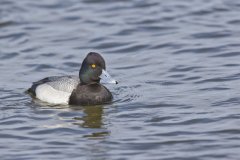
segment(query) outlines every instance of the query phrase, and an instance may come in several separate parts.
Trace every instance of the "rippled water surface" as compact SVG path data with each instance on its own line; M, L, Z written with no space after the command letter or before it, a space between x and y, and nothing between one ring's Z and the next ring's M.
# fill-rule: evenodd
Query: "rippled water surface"
M115 1L107 0L43 0L39 1L27 0L0 0L0 7L0 133L0 150L1 160L54 159L89 159L98 160L151 159L178 160L182 159L207 160L219 159L236 160L240 157L240 39L240 2L225 0L174 0L170 1L150 0ZM107 85L115 97L111 105L85 107L49 105L33 99L24 92L33 82L48 76L59 75L78 74L81 62L89 51L101 52L106 61L108 70L120 83L116 85Z

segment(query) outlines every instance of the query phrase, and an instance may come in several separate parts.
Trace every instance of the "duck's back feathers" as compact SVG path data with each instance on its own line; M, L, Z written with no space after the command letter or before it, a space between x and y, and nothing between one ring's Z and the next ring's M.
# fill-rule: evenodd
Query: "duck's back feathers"
M74 88L76 88L76 87L79 82L79 78L76 76L51 76L53 77L49 77L45 78L33 83L33 85L28 90L32 95L41 100L50 103L56 103L54 104L61 103L68 103L68 100L70 95Z

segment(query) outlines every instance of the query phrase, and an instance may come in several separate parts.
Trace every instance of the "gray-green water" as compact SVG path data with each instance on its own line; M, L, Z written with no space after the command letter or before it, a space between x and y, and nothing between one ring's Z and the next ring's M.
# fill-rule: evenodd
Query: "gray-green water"
M116 1L106 0L43 0L39 1L27 0L0 0L0 154L1 160L85 159L100 160L110 159L117 160L131 159L172 160L190 159L199 160L237 160L240 156L240 39L240 5L239 1L219 0L184 0L180 1L138 0L127 1L123 0ZM106 85L114 95L114 102L110 105L86 107L52 106L31 99L24 91L31 86L32 82L48 76L59 75L77 74L83 59L89 51L101 52L107 63L107 68L114 78L119 81L119 85Z

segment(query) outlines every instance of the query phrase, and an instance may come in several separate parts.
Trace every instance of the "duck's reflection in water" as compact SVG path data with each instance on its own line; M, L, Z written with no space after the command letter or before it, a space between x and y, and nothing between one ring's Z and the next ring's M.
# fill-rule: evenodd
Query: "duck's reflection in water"
M84 128L84 132L87 133L82 136L85 137L93 139L103 139L111 133L107 130L105 123L104 125L104 106L99 106L101 105L95 106L79 106L59 105L51 105L36 99L33 99L32 103L36 104L42 108L40 109L52 110L56 109L56 113L52 112L51 111L51 116L59 115L59 111L66 112L70 113L70 115L72 114L71 120L75 121L70 123L79 126L80 128ZM62 126L69 127L69 126L68 124L67 126L65 122L64 123L51 125L46 125L49 127ZM75 116L78 115L80 116Z
M103 106L87 106L83 107L70 107L75 110L79 110L79 109L83 111L84 115L81 117L75 117L74 120L76 120L75 125L79 125L80 127L85 128L93 129L91 134L83 136L85 137L94 138L103 138L108 135L109 135L109 133L105 127L106 127L103 122L104 110Z

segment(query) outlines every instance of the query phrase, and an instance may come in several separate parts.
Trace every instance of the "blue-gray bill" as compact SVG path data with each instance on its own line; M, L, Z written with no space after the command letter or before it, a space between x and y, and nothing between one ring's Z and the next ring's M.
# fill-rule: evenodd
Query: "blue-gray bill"
M104 84L108 83L113 84L118 84L118 82L110 76L108 72L103 69L102 72L102 74L100 76L101 80L99 81L102 83L106 83Z

